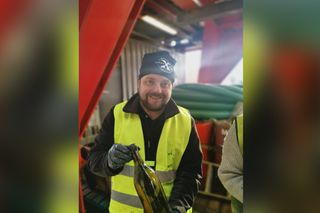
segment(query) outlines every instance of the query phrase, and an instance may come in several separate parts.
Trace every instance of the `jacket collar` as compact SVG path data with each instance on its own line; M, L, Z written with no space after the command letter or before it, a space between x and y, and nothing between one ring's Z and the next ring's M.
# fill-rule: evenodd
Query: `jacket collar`
M136 93L130 98L124 107L123 110L125 112L139 114L142 108L140 105L140 99L138 93ZM172 98L171 97L169 101L167 104L163 113L161 116L161 118L163 114L163 119L167 119L179 113L180 112L176 104Z

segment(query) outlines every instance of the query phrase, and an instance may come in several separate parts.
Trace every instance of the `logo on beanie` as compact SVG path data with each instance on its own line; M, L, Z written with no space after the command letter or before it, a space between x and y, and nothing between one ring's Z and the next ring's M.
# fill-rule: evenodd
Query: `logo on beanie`
M171 63L169 62L164 58L160 58L159 60L155 62L157 64L161 71L165 72L166 73L173 73L174 69L173 71L173 67Z

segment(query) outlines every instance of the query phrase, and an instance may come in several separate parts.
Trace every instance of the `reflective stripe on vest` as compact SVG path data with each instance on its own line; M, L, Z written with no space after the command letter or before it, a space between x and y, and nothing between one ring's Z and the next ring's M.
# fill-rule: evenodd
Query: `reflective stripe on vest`
M178 107L180 112L174 116L167 119L164 124L159 141L155 165L156 173L161 182L167 198L169 198L172 189L175 176L183 154L187 146L191 130L191 117L187 110L181 107ZM131 161L125 165L125 166L121 173L112 177L112 190L109 210L111 213L124 212L143 212L142 205L134 187L133 174L134 163ZM134 113L127 113L122 110L126 103L125 101L115 106L114 111L115 122L114 129L114 135L115 143L119 143L125 145L129 145L133 143L140 147L140 153L143 160L145 160L145 152L143 132L139 115Z
M123 200L125 200L125 203L128 205L138 208L142 209L143 207L139 198L139 197L132 195L130 195L123 193L112 190L111 193L112 199L121 203L123 203Z
M176 171L174 170L170 171L155 171L155 172L157 176L161 182L161 183L172 182L174 181L176 175ZM123 175L130 177L133 177L134 175L134 166L125 165L123 169L120 174Z

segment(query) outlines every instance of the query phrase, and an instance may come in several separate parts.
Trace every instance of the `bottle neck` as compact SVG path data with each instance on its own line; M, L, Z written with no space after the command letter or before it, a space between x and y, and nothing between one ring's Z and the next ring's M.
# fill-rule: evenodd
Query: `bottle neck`
M139 153L139 150L137 149L135 150L133 150L132 153L134 162L138 164L144 164L144 162Z

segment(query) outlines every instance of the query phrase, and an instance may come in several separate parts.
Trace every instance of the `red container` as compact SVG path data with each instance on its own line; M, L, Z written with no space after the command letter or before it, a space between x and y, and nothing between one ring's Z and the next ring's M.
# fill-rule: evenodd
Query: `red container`
M199 137L201 145L203 156L203 160L207 161L209 160L208 155L210 147L211 149L211 144L213 129L213 121L211 120L208 120L204 121L196 121L196 127ZM203 184L204 186L207 175L208 167L208 165L204 163L202 165L203 179L202 186Z
M202 149L203 155L203 160L208 160L208 151L210 147L211 144L210 143L212 135L213 125L213 121L211 120L208 120L204 121L196 121L196 128L199 136Z

